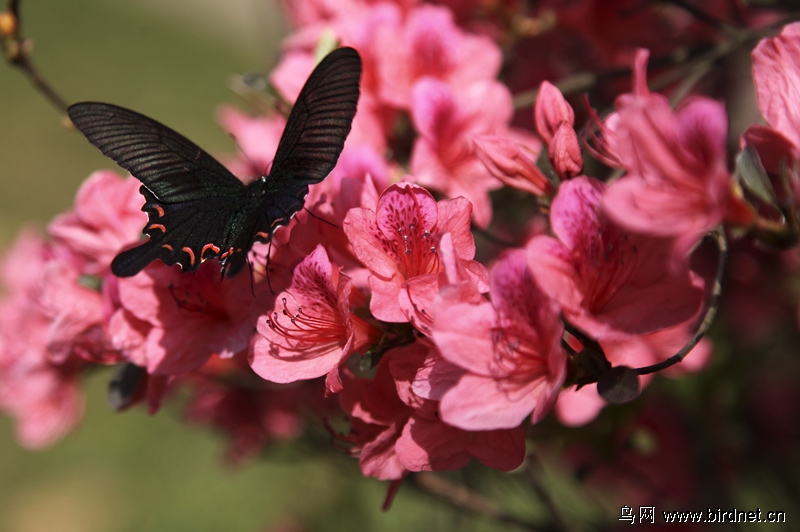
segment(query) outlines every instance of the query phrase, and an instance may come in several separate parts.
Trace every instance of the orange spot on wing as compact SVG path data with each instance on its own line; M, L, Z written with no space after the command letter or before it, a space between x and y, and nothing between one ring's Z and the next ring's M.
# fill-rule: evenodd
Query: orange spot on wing
M163 217L165 213L164 209L159 205L158 204L154 204L153 207L156 211L158 215L158 217Z
M184 247L181 249L189 255L189 263L192 267L195 263L196 258L194 252L191 248L187 247Z
M220 252L220 248L211 243L204 245L202 249L200 254L201 258L205 256L207 251L212 250L213 254L217 254Z
M162 232L166 233L166 228L164 225L160 224L152 224L146 229L150 230L154 230L157 229L162 231Z
M172 246L168 244L162 244L162 246L161 247L170 251L172 251L174 250Z
M271 235L269 233L261 232L257 232L255 236L256 239L261 238L267 241L269 240Z

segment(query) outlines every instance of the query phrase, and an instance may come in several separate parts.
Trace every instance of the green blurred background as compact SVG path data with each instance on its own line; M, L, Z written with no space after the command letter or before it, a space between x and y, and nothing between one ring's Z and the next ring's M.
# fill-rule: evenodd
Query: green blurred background
M14 440L12 421L0 416L0 532L189 531L260 531L288 523L310 530L370 530L449 529L459 521L451 512L403 489L391 513L379 510L388 484L360 478L356 461L343 457L334 464L301 456L288 459L280 448L275 455L234 470L222 464L224 441L214 433L184 424L179 407L172 404L152 418L139 409L116 415L105 406L105 387L110 373L99 370L87 380L87 411L82 426L53 448L35 453L21 449ZM287 30L281 15L270 0L182 1L71 0L67 2L26 0L21 3L22 34L34 41L33 59L46 78L69 102L100 99L136 109L173 127L213 153L231 152L234 146L214 121L215 111L221 103L238 103L238 97L227 87L233 74L269 71L278 59L277 46ZM62 118L20 72L5 64L0 65L0 244L5 250L21 226L31 223L43 228L54 215L69 208L80 183L95 169L116 167L76 133L63 128Z

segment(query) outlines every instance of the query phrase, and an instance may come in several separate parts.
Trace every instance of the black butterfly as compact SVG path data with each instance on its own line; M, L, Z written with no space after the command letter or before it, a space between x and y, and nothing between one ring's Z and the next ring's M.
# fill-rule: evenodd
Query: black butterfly
M203 260L218 257L224 274L231 277L241 271L254 242L268 242L277 227L288 223L294 214L303 207L309 185L322 181L334 167L342 150L356 111L362 65L358 52L351 48L338 48L324 58L308 78L290 114L269 173L246 186L215 159L186 138L158 122L135 112L106 103L86 102L74 104L67 109L70 119L92 144L143 183L140 190L146 201L142 210L148 213L149 220L143 231L149 238L145 243L116 255L111 265L112 272L121 278L135 275L157 258L168 265L180 264L185 271L195 271Z

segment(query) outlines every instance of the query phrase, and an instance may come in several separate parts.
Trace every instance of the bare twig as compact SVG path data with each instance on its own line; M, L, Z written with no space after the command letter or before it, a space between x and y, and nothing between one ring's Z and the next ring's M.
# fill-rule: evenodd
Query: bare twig
M690 13L694 18L723 33L730 35L738 31L735 27L715 17L694 4L684 0L663 0L663 3L673 5Z
M709 234L715 239L719 252L718 264L711 298L705 315L696 332L685 346L676 354L660 363L645 367L636 369L637 374L641 375L645 375L662 370L682 361L689 352L693 349L708 330L712 324L719 306L719 300L722 288L721 283L727 256L727 241L722 226L718 226Z
M689 57L672 55L660 58L651 62L677 67L650 82L651 90L659 90L677 81L690 77L692 86L710 70L714 63L734 52L754 45L759 39L771 35L779 28L791 22L800 20L800 12L793 12L780 20L765 27L751 30L740 30L732 26L726 26L724 33L730 38L712 48L700 51ZM623 68L602 72L583 72L574 74L553 83L565 96L588 91L605 79L631 74L631 68ZM515 109L520 109L533 105L538 95L538 88L515 95L513 101ZM685 87L683 93L688 92Z
M0 40L0 46L6 58L11 65L20 69L29 79L34 86L62 113L66 113L68 106L66 100L62 98L42 76L33 64L30 54L30 41L22 37L21 28L21 20L19 14L19 0L9 0L8 7L5 12L0 13L0 29L2 33Z
M444 499L461 510L467 510L487 517L491 519L518 527L524 530L539 532L546 530L560 530L562 529L544 528L509 514L493 502L481 495L470 491L465 486L454 483L435 473L417 473L410 476L410 480L418 487L428 493Z

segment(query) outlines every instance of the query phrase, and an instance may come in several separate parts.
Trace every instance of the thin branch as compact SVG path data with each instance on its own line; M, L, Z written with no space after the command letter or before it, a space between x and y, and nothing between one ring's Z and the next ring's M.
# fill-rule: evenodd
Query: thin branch
M562 529L544 528L530 522L509 514L493 502L482 495L472 492L462 485L450 481L435 473L415 473L408 478L413 484L427 493L446 500L451 504L461 510L467 510L487 517L491 519L518 527L522 529L535 532L548 531L562 531Z
M60 96L44 78L33 64L30 54L30 41L23 38L21 31L21 19L19 15L19 0L9 0L7 11L0 13L2 20L2 38L0 38L0 46L6 58L11 65L20 69L29 79L32 84L62 113L66 113L69 106L65 99Z
M789 23L800 20L800 12L794 12L777 22L762 28L750 30L738 30L732 34L730 40L721 43L716 46L697 55L692 60L681 63L678 67L653 80L650 84L651 90L658 90L680 80L698 70L704 73L710 72L712 65L725 57L741 49L751 48L761 39L771 35L778 29Z
M735 27L717 18L688 1L682 0L663 0L663 3L673 5L688 12L696 19L706 24L712 28L723 33L730 35L738 31Z
M713 322L719 306L719 299L721 294L722 288L721 282L724 271L727 255L727 241L722 226L718 226L709 234L715 239L719 252L719 256L716 275L714 282L713 290L706 314L696 332L685 346L676 354L660 363L645 367L636 369L637 374L642 375L650 374L665 369L682 361L689 352L693 349L708 330Z
M684 78L694 72L699 71L704 74L708 72L715 62L738 50L755 44L759 39L773 34L776 30L789 23L800 20L800 12L793 12L780 20L765 27L751 30L740 30L732 26L727 26L725 33L731 38L710 49L704 49L688 59L684 56L671 55L656 59L651 58L651 64L673 65L677 67L652 81L649 85L652 90L658 90ZM565 95L586 92L605 80L631 74L631 68L621 68L602 72L583 72L574 74L552 83ZM516 94L513 99L514 108L519 110L535 104L539 88ZM702 75L695 74L694 82L698 81Z

